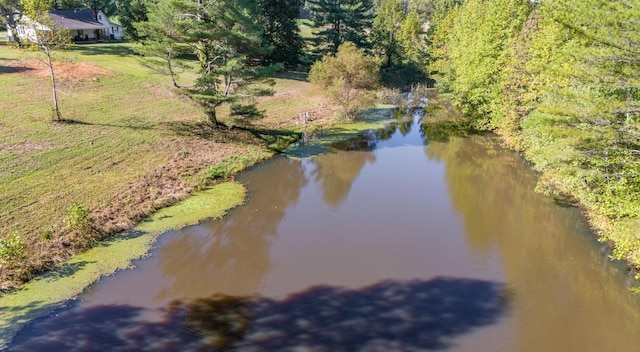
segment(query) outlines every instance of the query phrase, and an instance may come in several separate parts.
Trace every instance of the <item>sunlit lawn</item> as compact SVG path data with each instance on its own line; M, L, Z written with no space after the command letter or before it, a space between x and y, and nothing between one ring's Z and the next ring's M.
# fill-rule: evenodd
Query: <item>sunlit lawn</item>
M165 164L183 150L192 136L179 135L166 126L176 121L196 124L204 119L201 110L190 101L173 90L167 77L153 73L141 64L139 57L130 52L131 44L100 44L96 45L78 45L66 52L56 54L57 59L73 63L88 61L110 71L110 75L93 77L86 80L61 80L59 87L60 108L63 118L75 123L54 123L51 119L51 92L49 78L34 76L32 70L18 70L0 74L0 86L9 88L0 90L0 197L0 237L14 232L35 240L52 227L59 226L70 203L77 202L94 209L105 205L114 194L126 189L127 185L146 173ZM273 97L264 98L260 106L268 115L260 125L268 127L293 124L290 118L322 105L323 99L317 97L303 75L279 77L275 87L277 94ZM3 66L21 67L19 63L34 57L38 53L0 46L0 72Z

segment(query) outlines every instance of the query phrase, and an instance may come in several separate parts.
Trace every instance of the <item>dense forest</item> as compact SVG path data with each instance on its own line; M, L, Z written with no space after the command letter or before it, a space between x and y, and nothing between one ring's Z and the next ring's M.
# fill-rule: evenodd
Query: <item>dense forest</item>
M203 106L211 121L217 123L215 111L220 104L231 103L233 113L246 116L257 114L250 97L268 92L252 89L249 83L263 79L276 70L308 70L324 56L336 54L343 43L351 42L364 54L377 59L383 85L405 88L416 82L432 83L442 96L463 114L470 130L496 132L509 147L523 154L540 173L539 190L553 196L564 205L581 206L604 241L615 242L614 256L640 266L640 113L640 31L640 0L615 1L593 0L307 0L208 0L195 2L187 0L56 0L48 4L49 8L99 7L109 15L114 15L125 28L130 40L142 43L138 50L173 78L182 68L176 58L190 55L198 61L198 77L191 87L180 87L184 93ZM32 0L0 0L0 11L4 20L13 18L6 15L39 2ZM301 24L311 27L312 37L302 38Z
M637 237L640 229L640 97L638 68L640 64L639 40L640 1L583 1L565 0L532 2L524 0L470 0L465 2L455 1L442 1L434 14L429 42L429 68L441 93L463 112L474 129L497 132L508 146L524 154L541 174L538 188L567 204L579 205L583 208L603 241L615 241L614 256L640 265L640 242Z

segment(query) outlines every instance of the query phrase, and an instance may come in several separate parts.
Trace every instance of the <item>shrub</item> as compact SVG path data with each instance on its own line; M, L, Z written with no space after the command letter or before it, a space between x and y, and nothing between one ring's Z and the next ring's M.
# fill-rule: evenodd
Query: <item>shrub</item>
M0 263L11 266L15 266L21 261L25 258L25 245L24 241L20 236L13 232L7 239L0 239Z
M80 230L84 232L87 232L93 223L93 219L89 216L90 210L89 208L85 207L78 203L74 202L69 206L63 222L70 228L76 230Z

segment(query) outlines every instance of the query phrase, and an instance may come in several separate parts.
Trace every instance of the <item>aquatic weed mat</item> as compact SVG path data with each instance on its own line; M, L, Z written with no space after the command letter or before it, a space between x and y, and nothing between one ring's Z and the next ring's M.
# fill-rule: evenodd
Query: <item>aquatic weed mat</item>
M366 132L383 128L394 121L393 112L396 106L390 105L380 105L375 108L370 109L362 112L359 120L351 122L343 123L313 131L313 137L306 141L296 143L283 152L287 156L293 158L305 158L325 153L330 150L332 144L350 139L358 136Z

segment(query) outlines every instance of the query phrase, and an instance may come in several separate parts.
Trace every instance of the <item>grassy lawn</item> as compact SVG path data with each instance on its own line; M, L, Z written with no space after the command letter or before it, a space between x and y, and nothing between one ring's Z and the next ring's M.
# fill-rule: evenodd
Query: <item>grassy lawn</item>
M67 122L53 122L50 117L51 91L49 77L36 52L0 46L0 99L0 205L0 239L15 233L25 240L28 265L22 272L7 262L0 266L0 290L35 272L44 270L91 245L93 241L134 226L138 221L156 210L184 198L207 183L207 168L242 155L241 163L249 164L273 155L266 142L243 130L216 130L203 123L203 115L198 107L172 89L169 78L149 71L131 51L130 44L75 45L71 50L55 53L61 114ZM255 126L268 131L301 131L309 126L300 124L299 113L309 112L310 124L329 123L336 110L308 84L304 74L290 73L277 77L274 96L262 98L258 105L265 113L265 118L255 122ZM96 232L89 239L69 229L65 219L70 205L75 202L90 208Z

